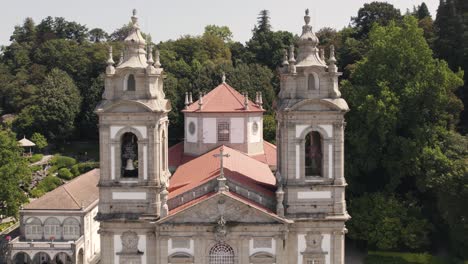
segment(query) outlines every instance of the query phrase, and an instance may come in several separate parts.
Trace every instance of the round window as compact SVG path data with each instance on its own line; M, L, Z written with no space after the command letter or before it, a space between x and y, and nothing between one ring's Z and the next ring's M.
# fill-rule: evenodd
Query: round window
M194 122L190 122L189 125L189 132L192 136L195 132L195 124Z
M258 122L254 122L252 126L252 131L255 136L258 132L259 127Z

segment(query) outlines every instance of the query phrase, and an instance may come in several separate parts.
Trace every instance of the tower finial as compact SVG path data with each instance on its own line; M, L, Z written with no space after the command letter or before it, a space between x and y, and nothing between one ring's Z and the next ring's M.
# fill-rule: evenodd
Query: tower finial
M296 61L294 53L294 45L292 45L290 46L289 55L289 72L293 74L297 73L296 72L296 64L295 66Z
M185 109L188 109L189 101L189 94L187 91L185 94Z
M115 63L113 59L113 50L112 46L109 46L108 51L108 58L107 63L110 67L111 66Z
M197 109L201 110L203 105L203 92L200 91L199 94L199 98L198 102L199 108Z
M330 56L328 60L329 71L332 72L337 72L338 69L337 68L336 63L337 61L335 57L335 49L334 45L330 45Z
M148 66L152 66L153 62L154 64L153 57L152 46L150 43L148 46L148 57L147 62Z
M138 28L139 27L138 24L138 19L136 15L137 15L137 10L135 9L134 8L132 12L133 16L131 17L132 23L134 28Z
M189 92L189 104L192 104L193 102L192 96L192 92Z
M226 77L225 72L222 72L222 83L226 83Z
M248 110L249 109L248 104L248 93L246 92L244 92L244 110Z
M289 65L288 58L287 50L285 48L283 51L283 57L282 66L286 66Z
M310 22L309 9L306 9L305 13L304 20L306 24L306 26L309 25Z
M262 93L260 90L259 95L259 105L262 110L263 108L263 102Z
M155 56L155 68L159 68L161 67L160 58L160 53L159 49L156 49Z

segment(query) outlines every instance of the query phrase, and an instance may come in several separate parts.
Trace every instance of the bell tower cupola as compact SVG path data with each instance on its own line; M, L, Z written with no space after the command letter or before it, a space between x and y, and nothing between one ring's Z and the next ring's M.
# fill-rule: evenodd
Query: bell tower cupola
M101 101L95 110L99 117L101 178L99 184L100 190L99 219L103 220L128 219L139 220L149 218L155 219L160 216L167 214L167 207L163 202L167 195L169 174L167 156L168 148L168 113L171 109L171 105L165 97L163 86L163 71L159 59L159 50L153 51L153 47L146 42L141 33L135 9L131 18L132 27L124 42L124 46L119 62L114 66L112 46L109 50L105 79L105 90Z
M293 45L284 55L282 66L279 70L281 78L277 106L277 143L278 167L277 174L279 191L284 192L284 204L278 204L278 211L284 211L285 215L293 218L314 215L322 217L337 217L346 220L347 216L344 197L344 191L346 184L344 177L344 115L349 109L345 100L341 98L338 83L338 78L341 74L337 68L334 47L330 46L329 59L325 59L324 51L319 48L319 39L314 33L310 24L309 10L306 10L304 18L305 24L302 28L302 33L297 44L298 48L296 57Z

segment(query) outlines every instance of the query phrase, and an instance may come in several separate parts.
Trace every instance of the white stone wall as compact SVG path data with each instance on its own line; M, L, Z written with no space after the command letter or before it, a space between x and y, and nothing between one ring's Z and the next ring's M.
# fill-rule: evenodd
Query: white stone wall
M203 138L203 143L216 143L217 141L217 136L216 131L217 133L216 122L216 118L203 118L203 134L202 132Z

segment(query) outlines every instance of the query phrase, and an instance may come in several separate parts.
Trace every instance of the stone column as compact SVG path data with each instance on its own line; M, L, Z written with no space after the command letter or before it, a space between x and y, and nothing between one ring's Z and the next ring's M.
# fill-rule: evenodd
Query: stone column
M345 260L345 247L344 243L345 243L344 237L345 233L345 229L341 229L343 230L337 230L332 232L332 237L331 241L332 251L330 255L331 261L331 263L336 264L343 264L345 263L344 258Z
M156 236L154 231L148 231L146 234L146 249L145 256L147 261L145 262L148 263L154 263L154 259L155 261L157 258L156 249L157 247Z
M114 233L100 229L98 233L100 234L101 248L101 264L113 264L114 262L114 238L113 240ZM85 251L84 254L86 254Z
M333 124L334 130L335 139L334 150L334 167L333 169L334 173L335 181L334 181L336 185L342 185L346 184L346 182L344 178L344 123L345 122L341 121Z
M249 248L250 240L253 238L250 236L242 236L240 237L239 256L239 264L247 264L251 263L249 261L250 252Z
M165 235L161 236L159 236L159 258L159 263L157 264L167 264L168 262L168 244L169 236Z

